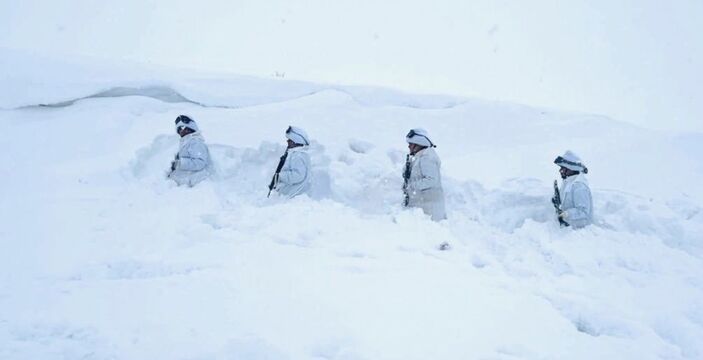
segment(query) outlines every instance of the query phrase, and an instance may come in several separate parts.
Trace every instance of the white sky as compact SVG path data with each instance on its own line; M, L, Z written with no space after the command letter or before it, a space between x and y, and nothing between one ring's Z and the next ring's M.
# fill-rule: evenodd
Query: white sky
M703 1L697 0L552 0L521 1L479 0L392 1L368 0L312 0L306 1L252 0L238 1L212 0L190 1L174 0L72 1L4 0L0 2L0 47L30 50L49 55L85 55L199 69L217 70L268 77L276 72L285 73L285 78L334 83L379 85L426 93L442 93L519 102L532 105L604 114L652 128L703 131Z

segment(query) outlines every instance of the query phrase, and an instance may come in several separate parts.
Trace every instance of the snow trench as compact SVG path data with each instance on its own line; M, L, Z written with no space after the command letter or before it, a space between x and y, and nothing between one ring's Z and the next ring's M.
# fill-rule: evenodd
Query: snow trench
M396 170L402 168L404 158L402 153L393 149L384 150L352 139L344 150L330 151L314 140L309 149L313 167L313 189L309 195L314 200L328 199L371 216L387 216L397 211L402 200L402 179ZM447 209L451 217L474 221L504 233L513 234L530 222L550 227L556 224L550 198L552 185L533 178L516 178L505 181L500 188L490 189L475 181L461 181L448 177L443 178ZM594 226L605 230L660 237L667 246L684 251L696 257L703 257L703 244L697 235L703 228L703 208L681 199L661 202L620 191L605 189L594 189ZM215 172L210 180L224 206L245 202L258 206L266 202L265 189L270 180L271 173L285 149L283 144L264 142L257 148L241 148L220 144L209 144ZM128 167L129 176L138 181L162 181L166 165L177 149L177 137L173 135L158 135L149 146L139 149Z

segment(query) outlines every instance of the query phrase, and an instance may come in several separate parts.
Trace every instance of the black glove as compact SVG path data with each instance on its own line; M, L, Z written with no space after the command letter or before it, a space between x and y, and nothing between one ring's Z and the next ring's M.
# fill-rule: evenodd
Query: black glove
M171 166L171 171L175 171L176 165L176 161L172 161Z

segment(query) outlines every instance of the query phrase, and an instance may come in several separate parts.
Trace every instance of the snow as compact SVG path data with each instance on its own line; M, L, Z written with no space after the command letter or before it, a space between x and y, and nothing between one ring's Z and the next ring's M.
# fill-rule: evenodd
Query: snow
M566 358L575 359L694 359L703 357L703 166L701 134L652 131L600 116L468 98L414 95L392 90L151 69L133 65L89 65L8 52L2 61L19 65L3 76L17 86L14 91L2 88L0 120L6 135L2 138L0 206L0 358L17 359L518 359ZM404 136L411 127L426 127L439 148L449 219L435 224L418 210L402 210L401 175L406 147ZM577 152L587 164L595 202L596 224L579 231L559 228L549 200L557 170L551 160L568 148ZM267 185L285 145L284 131L289 124L303 127L311 136L316 189L311 197L266 199ZM163 177L178 144L172 120L185 113L197 120L214 158L218 176L193 188L178 188ZM452 245L449 251L436 250L445 241Z
M657 0L572 0L564 3L552 0L512 1L474 0L437 0L431 3L417 0L338 0L331 4L325 0L290 1L286 0L198 0L124 0L119 3L83 0L5 0L0 3L0 47L48 54L95 56L97 62L125 59L142 63L223 72L328 83L385 86L423 93L456 94L599 114L653 129L703 132L703 102L700 93L700 70L703 66L703 2L696 0L677 0L674 4Z

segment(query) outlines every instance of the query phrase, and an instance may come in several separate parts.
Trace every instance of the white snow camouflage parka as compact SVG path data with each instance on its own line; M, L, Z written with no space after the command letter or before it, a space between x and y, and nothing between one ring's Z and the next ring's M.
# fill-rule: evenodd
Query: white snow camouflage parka
M422 208L424 213L430 215L433 221L438 221L446 218L445 204L440 172L441 162L433 147L429 147L417 152L412 158L410 175L407 187L403 190L408 194L408 207L417 207Z
M581 228L593 222L593 206L592 197L589 185L583 173L570 176L563 180L562 187L560 190L561 202L561 210L565 212L564 219L569 225L575 228Z
M312 174L311 173L311 161L306 146L301 146L288 149L288 154L275 183L275 189L281 195L291 198L300 194L310 191Z
M175 169L171 171L168 177L175 181L179 185L187 185L192 187L210 176L211 162L209 151L207 146L200 132L195 132L182 137L181 136L179 149L175 163Z

